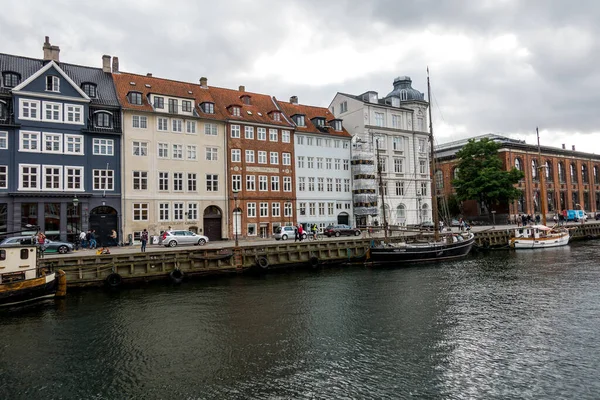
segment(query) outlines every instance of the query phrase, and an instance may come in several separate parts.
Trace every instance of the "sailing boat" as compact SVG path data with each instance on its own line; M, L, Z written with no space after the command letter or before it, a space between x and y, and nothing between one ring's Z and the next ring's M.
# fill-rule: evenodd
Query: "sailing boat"
M542 167L539 133L537 126L536 130L538 145L538 158L540 165L538 169L543 171L540 174L540 208L542 221L541 225L533 225L515 228L513 237L509 240L509 245L516 249L532 249L563 246L567 245L570 239L570 234L568 229L564 227L548 227L546 224L546 196L545 177L546 173L544 164Z
M397 264L438 261L455 259L465 257L470 251L474 243L474 234L470 232L462 233L445 232L440 234L438 230L439 220L436 194L434 143L433 129L431 111L431 93L429 73L427 69L427 80L429 107L429 119L431 159L430 172L434 231L432 240L422 241L417 240L394 243L389 241L387 233L388 228L385 210L383 213L384 241L378 243L372 242L367 257L368 262L375 264ZM379 188L382 204L385 204L384 199L383 181L381 167L379 160L379 145L376 141L377 172L379 179Z

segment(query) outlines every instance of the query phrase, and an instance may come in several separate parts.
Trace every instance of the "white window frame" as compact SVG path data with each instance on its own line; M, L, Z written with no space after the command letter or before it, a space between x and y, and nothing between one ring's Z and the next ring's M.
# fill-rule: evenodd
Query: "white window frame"
M37 153L41 152L41 133L33 131L19 131L19 152L32 152ZM24 143L29 143L29 148L25 148ZM32 149L31 144L35 144L36 149ZM29 138L25 139L23 135L29 135Z
M231 125L230 130L230 137L233 138L240 138L241 133L240 126L241 125Z
M248 202L247 205L247 217L256 217L256 203L254 202Z
M143 157L148 156L148 142L140 141L133 141L132 144L132 155L135 156ZM139 154L136 154L136 150L137 152Z
M8 187L8 166L6 165L0 165L0 189L7 189Z
M79 155L84 155L84 135L64 134L64 154ZM69 145L72 144L74 150L69 150ZM74 149L78 146L78 150Z
M254 138L254 127L252 126L245 126L245 130L244 128L245 134L244 138L246 139L253 140Z
M259 209L260 217L268 217L269 215L269 203L267 202L260 202L259 205Z
M133 170L135 171L132 171L132 190L136 191L147 191L148 189L149 178L148 175L148 171L137 170ZM136 186L136 181L139 187L137 189Z
M171 131L175 133L183 133L183 121L182 119L178 119L172 118L171 121Z
M50 122L63 122L63 104L61 103L43 101L43 109L42 120ZM51 108L51 114L53 115L49 119L46 114L46 109L49 105ZM54 118L55 113L57 114L57 118Z
M275 175L273 176L271 176L271 191L278 192L280 191L280 181L279 176Z
M240 192L242 189L242 176L240 175L232 175L232 191L236 192Z
M157 145L157 158L165 159L169 159L169 145L168 143L158 142Z
M149 219L149 203L133 203L132 206L132 213L133 221L148 221Z
M188 120L185 121L186 129L186 134L195 134L197 133L196 126L196 121Z
M213 136L217 136L218 134L218 128L217 124L211 123L205 123L204 126L204 134L206 135Z
M19 99L19 119L28 120L40 121L42 116L41 115L41 102L38 100L23 99ZM32 111L35 111L35 116L31 117ZM24 110L27 110L27 116L25 116Z
M40 170L40 164L19 164L19 190L21 191L40 190L41 182L40 175L41 177ZM31 176L35 177L35 181L36 185L34 186L25 188L23 184L25 175L26 176ZM29 173L26 175L24 172L24 168L34 168L37 170L33 173ZM27 180L30 182L32 180Z
M291 165L291 154L289 153L282 153L282 165Z
M42 191L63 191L63 165L42 165L41 167L42 177L41 175L42 185ZM57 182L57 187L46 187L48 175L50 175L56 178L56 180L53 179L52 182ZM57 174L47 174L47 169L57 169Z
M114 170L106 169L94 169L92 173L93 181L93 191L114 191ZM96 182L96 178L100 179Z
M258 184L258 190L261 191L268 191L268 177L265 175L259 175Z
M245 150L245 159L246 163L255 163L255 154L254 150Z
M282 130L281 135L283 144L284 143L290 143L291 138L291 134L290 131L286 130Z
M161 221L170 221L170 203L168 202L159 202L157 206L158 206L158 220Z
M277 152L270 152L270 164L275 165L279 165L279 153Z
M218 161L218 148L216 147L206 147L205 150L205 157L206 161Z
M269 129L269 141L274 142L278 142L278 130L276 129Z
M174 202L172 203L173 213L173 221L184 221L184 202Z
M186 154L187 160L196 161L197 159L197 145L187 145L186 148Z
M284 176L283 179L283 191L286 192L291 192L292 190L292 178L288 176Z
M257 130L257 140L264 141L268 140L267 139L266 128L262 127L258 127Z
M267 164L267 153L266 151L258 150L257 153L257 163L262 164Z
M185 216L188 221L197 221L199 213L198 212L199 208L199 204L196 202L188 202L187 205L187 212Z
M195 193L198 191L197 178L197 173L192 172L188 172L186 176L187 190L189 192Z
M241 162L241 149L231 149L231 162L237 162L237 163Z
M254 175L246 175L246 191L256 191L256 176Z
M93 138L93 154L97 155L114 156L114 139L109 139ZM96 151L96 146L98 146L98 151ZM101 151L104 149L105 152Z
M172 154L171 158L174 160L183 160L184 158L183 149L183 145L181 144L172 144Z
M166 132L168 132L169 126L169 119L165 117L157 117L157 131Z
M0 131L0 149L8 149L8 132L6 131Z
M42 153L59 154L63 154L63 134L57 133L43 132L42 135L43 146ZM52 149L48 150L45 146L49 143L59 145L57 150Z
M132 115L132 126L133 128L142 129L147 129L147 116L136 115Z

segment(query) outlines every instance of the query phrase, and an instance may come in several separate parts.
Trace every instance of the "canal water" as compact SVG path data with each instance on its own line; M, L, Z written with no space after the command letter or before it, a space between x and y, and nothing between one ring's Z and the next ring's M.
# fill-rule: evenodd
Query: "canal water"
M399 269L337 268L314 272L297 271L258 277L241 276L186 282L180 286L159 284L118 292L95 290L69 294L66 300L0 311L0 399L433 399L600 399L600 240L561 248L522 252L496 251L441 265L428 265Z

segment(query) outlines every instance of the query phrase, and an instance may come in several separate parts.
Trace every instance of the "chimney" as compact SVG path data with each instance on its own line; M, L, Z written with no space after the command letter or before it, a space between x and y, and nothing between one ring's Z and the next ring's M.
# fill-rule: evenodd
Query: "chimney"
M60 50L59 46L52 46L49 41L49 36L45 36L45 41L43 45L43 55L44 61L54 61L58 63L59 61L59 56Z
M562 144L562 148L563 150L566 149L565 144Z
M147 73L146 76L148 77L152 77L153 76L152 73Z
M576 149L575 150L575 145L572 145L572 150L575 151Z
M112 72L114 73L118 73L119 71L119 63L118 56L117 58L116 56L112 58Z
M239 87L239 91L241 92L245 92L245 86L241 85Z
M298 97L296 96L291 96L290 99L290 103L293 104L298 104Z
M205 77L201 77L200 80L200 87L205 89L208 88L207 83L207 78Z
M111 56L109 55L103 55L102 58L102 68L103 72L108 73L112 72L111 71L110 63L111 59Z

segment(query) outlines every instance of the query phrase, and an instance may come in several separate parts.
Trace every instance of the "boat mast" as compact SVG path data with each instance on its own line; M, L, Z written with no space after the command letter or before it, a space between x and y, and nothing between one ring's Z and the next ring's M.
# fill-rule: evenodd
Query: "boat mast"
M540 142L539 131L538 127L536 127L537 140L538 148L538 161L539 165L538 168L538 172L540 175L539 179L540 183L540 207L542 223L544 226L547 223L546 218L546 203L547 199L545 183L545 176L546 172L545 167L545 163L542 163Z
M437 242L439 238L439 227L438 208L436 191L435 168L434 145L434 140L432 120L432 110L431 93L429 71L427 66L427 82L428 96L429 108L428 106L429 122L430 158L430 171L431 187L432 209L433 226L434 234L434 238Z
M384 239L387 243L388 238L386 213L385 212L384 189L381 164L379 156L379 139L376 139L376 153L377 171L379 182L379 189L381 197L382 207L381 205L383 221L384 235Z

